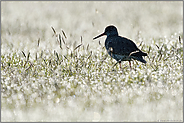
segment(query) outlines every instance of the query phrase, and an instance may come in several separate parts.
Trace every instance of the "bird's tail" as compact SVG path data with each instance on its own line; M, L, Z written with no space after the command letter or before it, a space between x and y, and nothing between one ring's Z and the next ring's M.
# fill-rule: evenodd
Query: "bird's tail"
M147 56L147 53L145 53L141 51L142 56Z
M147 63L146 60L144 60L142 56L138 57L131 57L134 59L144 63Z
M129 56L130 56L134 59L144 63L147 63L143 58L142 56L147 56L147 53L142 52L141 50L138 50L134 52L131 52Z
M139 61L145 63L147 63L146 60L145 61L142 57Z

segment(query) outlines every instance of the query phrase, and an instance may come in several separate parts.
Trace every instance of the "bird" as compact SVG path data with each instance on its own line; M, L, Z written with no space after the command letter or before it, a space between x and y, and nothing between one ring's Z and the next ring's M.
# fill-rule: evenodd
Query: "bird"
M144 60L142 56L147 56L147 53L141 51L136 45L133 41L125 37L119 36L117 28L113 25L110 25L106 27L104 32L101 34L93 38L93 40L94 40L102 36L106 35L107 37L105 41L105 47L109 55L117 61L117 63L115 65L118 63L119 63L121 70L121 62L124 61L129 61L130 68L131 70L131 62L132 60L136 60L141 62L143 63L147 63L146 60Z

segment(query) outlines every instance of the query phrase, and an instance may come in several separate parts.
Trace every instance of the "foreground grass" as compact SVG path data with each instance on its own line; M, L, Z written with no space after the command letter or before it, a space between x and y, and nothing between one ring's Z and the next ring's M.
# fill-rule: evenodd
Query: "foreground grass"
M181 120L183 105L182 107L183 90L182 86L183 60L183 48L181 37L177 34L173 35L169 38L158 39L152 40L152 45L146 47L143 43L138 46L144 51L147 51L150 56L145 59L149 62L145 65L139 62L133 61L133 68L131 71L127 62L123 62L123 71L119 70L119 66L112 67L116 62L108 56L104 47L100 44L96 51L91 51L88 44L86 47L82 42L82 38L79 45L71 47L66 45L64 35L61 34L54 34L57 38L58 44L61 48L60 52L39 50L39 40L38 43L37 50L34 54L22 52L14 52L1 55L1 102L2 110L4 115L10 113L13 118L9 121L23 121L25 120L46 121L50 120L55 121L87 121L91 120L102 121L129 121L129 117L133 112L137 112L131 121L140 121L139 116L143 115L147 117L144 118L145 121L153 121L170 119L171 120ZM35 115L31 113L31 118L27 115L34 110L37 112ZM63 112L68 114L64 117L59 118L56 116L63 116ZM52 114L49 114L48 119L46 117L52 109ZM20 112L22 110L27 114ZM168 112L163 115L162 112ZM150 111L149 115L146 114ZM10 109L5 111L4 109ZM61 40L61 35L63 40Z

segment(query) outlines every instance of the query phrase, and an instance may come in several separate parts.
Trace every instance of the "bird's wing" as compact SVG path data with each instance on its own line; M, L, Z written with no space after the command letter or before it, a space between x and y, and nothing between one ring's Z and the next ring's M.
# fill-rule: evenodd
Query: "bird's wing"
M109 40L108 47L109 48L108 51L109 49L112 53L120 55L131 55L132 52L132 55L135 53L140 51L137 47L134 42L126 38L122 37L118 36L120 37L113 38L110 42Z

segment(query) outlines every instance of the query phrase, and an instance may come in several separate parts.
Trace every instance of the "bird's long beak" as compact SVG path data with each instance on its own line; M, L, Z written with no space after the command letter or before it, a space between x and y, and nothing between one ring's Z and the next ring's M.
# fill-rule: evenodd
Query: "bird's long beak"
M105 35L105 33L103 33L93 38L93 40Z

